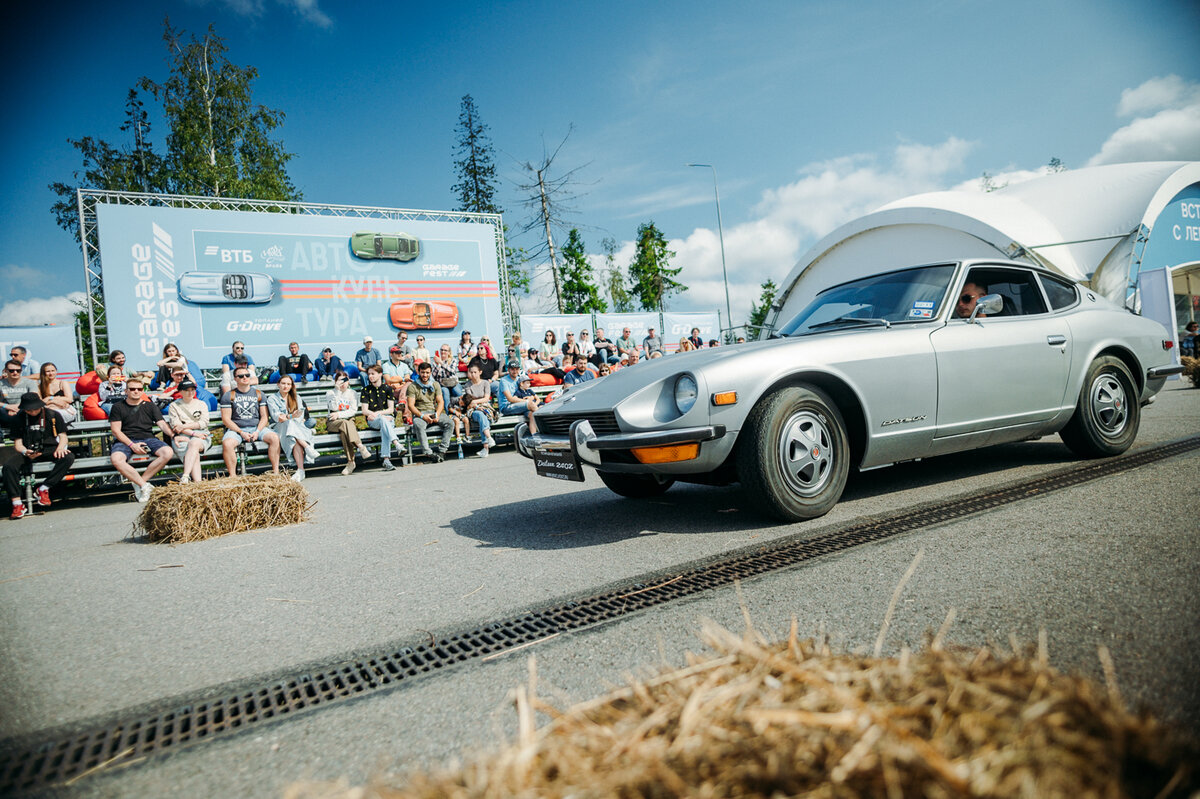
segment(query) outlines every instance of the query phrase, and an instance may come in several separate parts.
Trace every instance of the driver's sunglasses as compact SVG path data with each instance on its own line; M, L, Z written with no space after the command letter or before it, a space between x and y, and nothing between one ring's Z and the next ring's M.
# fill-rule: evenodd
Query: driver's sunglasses
M963 304L969 304L978 297L968 294L964 294L959 297L959 302Z

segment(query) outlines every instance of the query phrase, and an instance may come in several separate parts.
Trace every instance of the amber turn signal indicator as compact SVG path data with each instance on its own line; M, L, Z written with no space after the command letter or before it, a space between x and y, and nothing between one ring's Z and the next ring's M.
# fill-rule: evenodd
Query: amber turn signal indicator
M718 406L725 405L731 405L737 402L737 391L727 391L725 392L715 393L712 398L713 404Z
M638 461L643 464L669 463L690 460L698 457L699 449L699 443L684 444L653 447L632 448L631 452Z

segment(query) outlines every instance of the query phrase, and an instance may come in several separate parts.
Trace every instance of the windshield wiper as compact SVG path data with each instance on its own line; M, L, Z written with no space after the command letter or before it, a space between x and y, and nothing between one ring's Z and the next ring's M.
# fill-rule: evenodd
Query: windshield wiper
M887 328L891 328L891 324L888 320L881 318L873 318L842 316L837 318L816 324L810 325L808 329L812 330L846 324L858 324L864 326L882 326Z

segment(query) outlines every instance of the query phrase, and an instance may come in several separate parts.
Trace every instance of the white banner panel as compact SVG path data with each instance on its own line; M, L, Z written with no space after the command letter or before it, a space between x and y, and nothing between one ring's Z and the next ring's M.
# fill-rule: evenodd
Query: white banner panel
M520 328L523 341L530 347L540 347L545 336L546 330L553 330L556 338L556 346L560 348L565 339L565 334L569 331L577 334L582 330L586 329L591 330L591 314L543 314L539 315L520 315Z
M35 379L41 363L50 362L55 364L59 377L72 382L80 376L80 363L74 325L46 325L41 326L10 326L0 327L0 353L7 362L12 346L24 346L28 352L25 363L32 366Z
M624 328L630 328L632 338L640 345L642 340L647 334L649 328L653 327L662 337L659 315L653 312L643 312L641 313L613 313L597 314L597 326L604 329L606 337L614 342L622 337Z
M719 338L720 329L719 316L716 311L710 312L664 312L664 328L661 334L668 352L674 352L678 350L681 339L689 337L693 329L698 329L700 338L704 341L706 347L708 341Z

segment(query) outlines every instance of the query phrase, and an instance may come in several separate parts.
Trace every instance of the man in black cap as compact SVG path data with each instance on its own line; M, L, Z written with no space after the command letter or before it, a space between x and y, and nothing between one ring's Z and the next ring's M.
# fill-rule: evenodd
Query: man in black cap
M67 426L58 414L45 411L45 404L36 392L22 394L19 404L20 411L12 429L16 444L2 470L3 482L12 501L11 519L21 519L26 513L20 486L21 475L32 475L34 463L40 459L53 460L54 466L50 473L35 489L37 505L48 507L51 503L48 489L61 481L73 464L74 456L68 448Z

